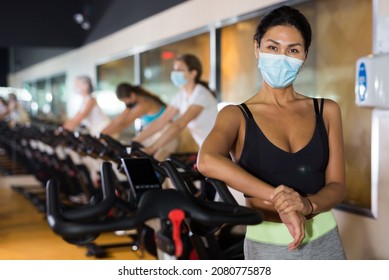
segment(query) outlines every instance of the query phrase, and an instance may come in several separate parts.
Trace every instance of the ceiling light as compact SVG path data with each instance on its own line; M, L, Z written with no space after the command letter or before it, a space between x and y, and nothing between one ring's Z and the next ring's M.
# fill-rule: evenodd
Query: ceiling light
M78 13L76 13L73 18L76 23L81 24L84 20L84 16L82 14Z
M84 30L89 30L90 28L90 23L87 21L86 21L82 23L81 26Z

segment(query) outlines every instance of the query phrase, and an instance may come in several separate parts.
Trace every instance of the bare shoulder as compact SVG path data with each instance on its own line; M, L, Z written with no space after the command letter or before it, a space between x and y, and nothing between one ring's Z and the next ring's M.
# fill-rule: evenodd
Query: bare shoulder
M241 110L238 106L234 105L228 105L224 107L218 112L216 121L217 125L226 125L231 127L237 125L238 127L243 119L243 116Z
M341 111L340 107L336 101L329 99L325 99L324 104L324 109L323 113L328 116L335 115L340 115L340 111Z
M93 104L91 105L97 104L97 99L96 98L92 96L91 98L88 98L87 103L89 104Z
M222 108L219 113L228 114L236 114L240 112L239 106L235 105L229 104L231 105L227 105Z
M233 120L240 120L243 115L241 109L236 105L227 105L221 109L218 113L218 118L221 119L232 121Z
M328 131L330 131L330 127L341 127L342 125L342 120L341 111L340 107L336 101L329 99L325 99L323 111L323 118Z

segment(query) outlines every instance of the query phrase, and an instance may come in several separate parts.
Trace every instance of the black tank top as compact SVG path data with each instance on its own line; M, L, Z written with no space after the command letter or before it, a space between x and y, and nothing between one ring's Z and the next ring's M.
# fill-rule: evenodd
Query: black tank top
M238 164L240 166L256 177L269 184L275 187L282 184L291 187L302 195L317 193L325 184L325 172L329 157L328 136L322 116L324 103L324 99L321 99L319 110L318 99L313 99L314 106L316 114L316 123L314 133L308 144L300 150L294 153L286 152L273 144L267 138L256 123L251 113L246 104L242 103L239 107L243 112L246 122L246 130L243 148Z

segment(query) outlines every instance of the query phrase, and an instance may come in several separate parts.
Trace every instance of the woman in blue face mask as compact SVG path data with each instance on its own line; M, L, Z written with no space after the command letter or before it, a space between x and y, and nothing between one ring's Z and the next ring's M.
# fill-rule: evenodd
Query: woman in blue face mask
M247 206L262 210L265 219L261 224L247 227L245 243L245 258L250 259L345 259L345 255L339 235L336 221L331 209L343 200L345 193L345 169L341 114L339 107L334 101L307 97L294 90L293 84L307 56L311 40L311 30L309 22L298 10L288 6L282 6L265 15L258 25L254 39L254 51L263 80L261 88L257 94L238 106L231 105L221 109L213 128L200 149L197 165L199 170L203 175L221 180L245 195Z
M217 102L214 94L205 82L201 81L202 67L200 60L195 56L191 54L185 54L174 59L173 71L171 73L171 80L174 85L180 89L173 98L170 104L160 118L159 118L151 124L132 140L141 142L150 137L168 125L166 132L155 142L151 145L145 147L145 151L154 156L157 149L165 145L171 139L177 136L187 127L196 143L200 147L211 129L217 114Z

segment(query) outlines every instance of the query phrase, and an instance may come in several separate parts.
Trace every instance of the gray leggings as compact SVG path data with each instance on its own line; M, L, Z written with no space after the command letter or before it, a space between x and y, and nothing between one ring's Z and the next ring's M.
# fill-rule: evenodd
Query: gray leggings
M339 235L338 228L336 227L325 235L319 238L301 246L293 251L289 251L287 246L281 245L276 245L261 243L249 240L246 237L244 244L244 251L245 259L250 260L345 260L346 256Z

